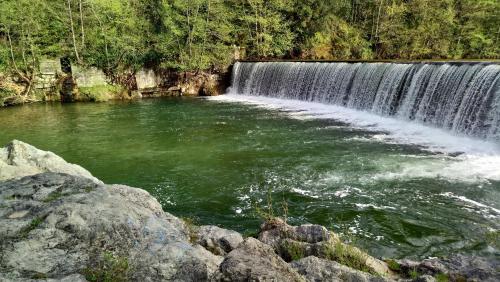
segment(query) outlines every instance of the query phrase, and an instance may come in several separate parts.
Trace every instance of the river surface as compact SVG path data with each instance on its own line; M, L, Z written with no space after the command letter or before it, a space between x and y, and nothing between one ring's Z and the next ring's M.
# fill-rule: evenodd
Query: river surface
M272 203L274 214L280 216L286 215L292 224L313 223L325 225L375 256L420 258L458 253L473 254L489 257L499 257L500 202L500 154L496 144L466 139L432 129L395 124L356 112L328 109L329 115L322 114L321 110L311 111L312 106L282 105L268 106L272 101L251 101L230 96L212 99L183 98L149 99L140 101L87 104L36 104L0 110L0 144L5 144L13 139L24 141L44 150L50 150L70 162L79 164L106 183L119 183L146 189L159 200L165 210L181 217L193 218L199 224L214 224L249 234L256 232L260 222L259 213L268 210L268 205Z

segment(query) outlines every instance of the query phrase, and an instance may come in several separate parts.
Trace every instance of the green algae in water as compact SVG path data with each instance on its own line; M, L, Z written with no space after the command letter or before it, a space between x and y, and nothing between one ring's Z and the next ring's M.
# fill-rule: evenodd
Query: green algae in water
M462 158L428 152L416 146L390 144L373 137L384 133L361 130L333 120L291 119L287 113L240 104L215 102L201 99L173 98L91 104L38 104L2 109L0 113L0 143L5 144L13 139L18 139L44 150L52 151L70 162L79 164L106 183L119 183L146 189L156 197L167 211L181 217L194 218L200 224L214 224L246 233L254 233L260 222L255 208L265 209L269 192L278 216L283 199L287 202L288 221L293 224L310 222L324 225L336 232L347 234L372 255L393 258L411 256L415 257L438 256L457 252L499 257L497 245L490 242L491 233L499 229L500 183L490 179L442 173L451 165L462 163Z

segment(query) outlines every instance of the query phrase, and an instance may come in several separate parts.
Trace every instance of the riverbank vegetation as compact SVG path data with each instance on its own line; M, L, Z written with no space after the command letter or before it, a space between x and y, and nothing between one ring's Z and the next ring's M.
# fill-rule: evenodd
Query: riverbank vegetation
M500 2L495 0L445 0L441 1L423 0L352 0L332 1L310 0L150 0L143 1L133 0L8 0L0 2L0 72L14 76L17 81L25 85L25 92L31 91L41 58L68 58L75 64L97 67L116 80L120 81L120 74L144 67L188 71L225 69L234 59L243 58L253 59L284 58L313 59L450 59L477 58L500 59Z

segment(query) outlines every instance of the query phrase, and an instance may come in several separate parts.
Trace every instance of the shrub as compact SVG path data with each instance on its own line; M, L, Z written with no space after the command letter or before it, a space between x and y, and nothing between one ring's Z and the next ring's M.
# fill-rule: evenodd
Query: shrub
M95 267L89 267L83 270L83 273L87 281L94 282L117 282L128 281L128 277L129 265L128 258L120 256L115 255L110 252L104 252L101 256L97 263Z

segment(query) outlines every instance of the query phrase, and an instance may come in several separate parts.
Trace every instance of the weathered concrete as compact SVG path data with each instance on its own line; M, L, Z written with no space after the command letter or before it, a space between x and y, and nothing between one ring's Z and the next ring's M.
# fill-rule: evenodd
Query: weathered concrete
M42 59L39 66L40 72L35 80L35 88L41 90L49 91L53 91L56 85L58 75L62 74L61 65L60 60L54 59Z
M87 87L104 86L109 84L106 76L103 71L98 69L94 67L87 68L83 68L76 65L72 66L72 75L74 81L78 87Z
M153 91L157 90L161 83L161 78L158 77L154 71L155 70L147 69L143 69L139 71L135 74L135 75L137 86L137 88L140 92L145 91Z

